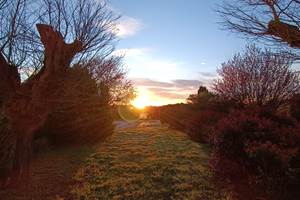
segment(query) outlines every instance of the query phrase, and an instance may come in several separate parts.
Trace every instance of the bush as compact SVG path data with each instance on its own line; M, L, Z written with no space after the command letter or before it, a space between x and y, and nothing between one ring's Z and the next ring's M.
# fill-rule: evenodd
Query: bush
M214 171L217 182L231 189L237 194L237 199L256 199L259 197L269 199L296 199L300 198L297 186L299 187L300 170L299 166L300 144L300 132L299 125L290 126L293 122L287 118L283 124L282 119L264 111L254 110L243 110L237 111L220 120L212 136L213 144L213 149L210 163Z
M212 110L204 110L198 112L190 115L186 123L186 131L193 140L196 141L203 143L209 143L210 137L215 125L224 115L223 113L214 111Z
M65 93L56 101L60 102L49 116L45 126L40 132L40 134L46 134L49 139L56 144L78 144L95 143L107 136L111 134L113 130L112 119L110 108L106 101L107 98L103 92L99 95L97 84L86 69L78 67L70 68L70 72L66 78L66 82L64 82L62 86Z

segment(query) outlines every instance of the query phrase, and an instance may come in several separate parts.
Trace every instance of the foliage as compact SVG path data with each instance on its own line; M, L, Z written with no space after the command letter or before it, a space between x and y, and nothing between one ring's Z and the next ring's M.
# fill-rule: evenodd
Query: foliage
M214 85L214 90L220 97L238 102L241 104L249 105L268 106L274 108L276 108L285 103L292 98L295 93L299 91L300 85L300 78L299 73L292 70L291 67L293 60L290 56L284 53L274 53L269 50L263 51L253 45L247 47L244 54L237 54L230 60L222 65L218 72L221 78L217 80Z
M0 48L0 85L1 89L0 100L1 113L7 120L7 128L0 131L0 148L1 164L5 163L9 169L4 180L0 179L0 184L18 182L24 173L29 171L29 165L32 152L33 137L37 137L38 131L42 132L43 128L50 132L50 136L57 141L72 143L91 141L96 141L112 131L112 119L110 115L107 101L110 97L106 87L103 83L97 84L95 80L83 73L75 73L76 69L71 69L75 63L80 64L84 61L88 61L96 56L106 60L109 58L114 48L115 30L115 23L118 18L104 1L95 2L91 0L41 0L37 1L25 0L14 0L10 1L0 0L0 7Z
M45 127L41 130L41 134L46 134L57 144L95 143L106 136L111 134L113 129L112 124L112 118L109 106L105 100L107 94L103 93L99 94L99 90L98 86L87 69L79 66L70 69L66 80L62 85L63 93L58 100L60 103L52 113L46 123Z
M213 99L213 94L207 90L207 88L203 86L200 86L198 90L197 94L193 94L189 95L188 99L187 97L187 102L193 104L197 104L203 107L207 106L206 105L206 102L207 104L212 97Z
M107 99L106 100L109 105L129 104L130 101L135 98L135 94L134 87L131 81L127 79L127 72L124 67L122 61L122 57L116 57L112 56L112 57L104 59L97 57L93 59L88 61L82 65L83 68L87 68L90 73L92 74L92 78L96 81L100 93L106 92Z
M215 174L216 180L222 185L236 192L237 199L256 199L260 197L270 199L296 199L300 197L298 192L300 171L299 172L300 140L300 134L299 124L295 125L291 119L285 119L281 117L275 116L265 110L256 109L252 109L236 111L219 121L214 133L212 136L213 144L212 156L210 162Z

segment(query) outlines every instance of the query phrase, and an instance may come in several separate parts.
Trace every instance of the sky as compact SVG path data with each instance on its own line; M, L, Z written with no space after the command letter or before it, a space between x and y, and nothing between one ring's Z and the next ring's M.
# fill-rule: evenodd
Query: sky
M111 9L122 16L118 23L118 35L119 41L116 48L115 55L121 54L125 55L124 60L125 65L129 72L128 76L133 82L137 90L137 98L132 103L138 107L143 107L146 105L160 105L184 102L189 95L196 92L200 85L211 86L212 80L217 77L216 72L218 67L229 59L236 53L242 51L246 45L247 41L239 36L222 29L221 25L217 23L221 20L214 10L221 0L211 0L209 1L199 0L109 0Z

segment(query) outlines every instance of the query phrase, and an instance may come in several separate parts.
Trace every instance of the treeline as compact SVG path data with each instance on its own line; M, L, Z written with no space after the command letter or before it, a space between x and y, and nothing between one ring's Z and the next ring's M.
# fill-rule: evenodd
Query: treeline
M300 77L298 72L292 69L293 58L284 53L274 53L268 50L264 51L254 46L249 46L243 54L238 54L222 65L218 72L220 77L214 84L211 92L204 87L200 87L197 94L190 95L186 104L169 105L150 109L151 117L160 118L162 122L167 123L172 127L184 131L194 140L209 144L211 148L210 163L216 183L222 188L231 192L233 199L255 199L260 198L265 199L292 200L300 198L300 115L299 111L300 103Z

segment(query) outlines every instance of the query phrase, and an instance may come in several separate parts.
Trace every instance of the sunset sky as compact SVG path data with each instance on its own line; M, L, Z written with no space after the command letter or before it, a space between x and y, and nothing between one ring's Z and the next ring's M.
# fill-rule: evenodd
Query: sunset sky
M110 0L111 9L122 15L118 26L119 30L118 36L120 40L115 53L125 53L125 64L129 71L129 78L134 82L138 92L138 97L135 101L134 104L140 107L147 105L159 105L171 103L184 102L190 93L196 93L197 89L200 85L204 85L208 86L216 76L216 69L224 62L231 58L233 54L242 50L246 43L244 39L227 31L221 30L221 26L216 22L221 21L214 11L216 5L222 0L212 0L208 1L198 0L150 0Z

